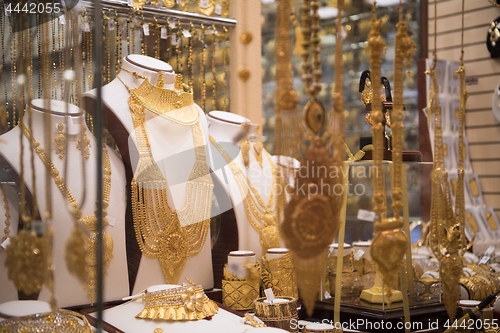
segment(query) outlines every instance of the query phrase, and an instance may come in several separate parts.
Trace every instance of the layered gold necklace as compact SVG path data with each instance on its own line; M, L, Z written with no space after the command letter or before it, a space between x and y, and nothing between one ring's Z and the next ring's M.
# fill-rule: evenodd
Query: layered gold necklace
M61 194L68 202L71 209L71 214L77 222L74 227L66 245L66 252L65 257L68 270L73 274L81 281L85 281L85 288L92 304L95 298L95 290L97 283L96 277L97 273L97 219L95 215L90 214L82 218L83 214L65 181L45 151L35 139L27 127L22 123L22 132L33 145L34 150L47 169L53 179ZM110 192L111 182L111 170L109 158L106 146L103 149L104 160L103 193L103 226L110 225L106 218ZM105 276L113 257L113 238L105 231L103 231L104 256L103 261L103 267ZM81 229L82 225L91 233L87 239Z
M234 161L221 145L216 142L211 136L210 140L224 158L230 169L238 186L243 202L246 214L249 221L253 228L259 233L263 254L264 256L268 249L280 247L281 241L277 225L281 222L281 213L285 198L283 192L283 182L269 153L263 149L266 156L272 169L273 178L269 198L267 204L263 200L258 191L247 177L244 172ZM278 188L278 193L275 192Z
M146 257L159 259L166 283L177 284L188 258L197 255L203 247L210 224L210 216L213 186L206 160L205 148L199 118L199 113L194 103L192 91L184 93L181 74L176 76L175 90L164 89L161 71L157 85L153 86L146 77L139 77L145 80L138 88L131 89L118 77L128 90L130 94L128 101L135 131L139 153L139 161L131 183L132 199L132 210L137 241L142 252ZM146 122L145 110L180 125L191 127L196 154L196 160L187 182L186 205L182 210L175 210L170 207L167 197L167 182L153 158Z
M431 177L432 183L431 206L431 215L429 239L430 248L440 263L440 277L443 283L443 300L451 320L455 318L457 303L460 297L458 285L463 269L463 256L467 249L467 241L465 233L464 163L465 155L464 138L463 133L464 129L465 107L467 96L465 88L465 70L463 64L464 1L462 3L462 52L459 70L454 75L460 75L459 139L459 157L458 176L456 189L455 212L453 208L450 185L445 167L441 108L439 104L439 88L435 71L437 62L436 41L434 47L434 56L431 70L425 73L431 76L431 88L429 102L429 117L434 116L434 162ZM435 22L434 28L435 34L437 26Z

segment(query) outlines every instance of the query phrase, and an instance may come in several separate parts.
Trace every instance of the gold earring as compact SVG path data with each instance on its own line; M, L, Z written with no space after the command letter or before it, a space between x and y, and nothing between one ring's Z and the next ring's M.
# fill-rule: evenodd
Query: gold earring
M57 126L58 132L54 139L53 145L55 146L56 152L60 159L63 159L65 155L65 150L66 138L63 131L64 127L63 123L59 123Z
M82 125L82 133L77 143L77 149L81 151L81 154L86 158L84 159L89 159L90 156L89 149L91 147L89 138L87 137L86 133L86 129L85 125Z
M243 160L244 164L246 169L249 169L250 157L249 159L250 144L247 138L246 138L242 141L241 141L239 145Z
M263 151L262 137L260 133L260 126L257 127L257 131L259 134L259 141L254 143L253 147L254 149L256 159L259 164L261 168L263 168L262 149Z

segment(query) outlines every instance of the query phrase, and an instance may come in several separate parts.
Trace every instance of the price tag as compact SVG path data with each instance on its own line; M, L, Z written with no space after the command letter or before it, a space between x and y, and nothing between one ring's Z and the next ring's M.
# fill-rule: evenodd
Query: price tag
M0 244L1 247L5 249L9 244L10 246L10 238L7 238L5 241Z
M199 1L199 7L202 8L208 8L209 6L209 1L203 0L205 1Z
M354 260L356 260L357 261L361 259L364 254L364 251L362 250L358 250L354 256Z
M167 28L165 27L161 27L161 39L167 39Z
M479 264L485 264L490 260L490 256L486 256L486 255L480 260Z
M109 224L109 226L110 226L114 227L115 225L115 220L116 222L115 218L113 218L109 216L106 217L106 218Z
M175 45L177 44L177 40L176 35L171 35L171 45Z
M66 24L65 17L66 16L62 15L60 16L59 17L59 23L63 25Z
M144 25L143 23L143 28L144 34L145 36L149 36L149 26L146 22Z
M268 301L271 302L275 300L274 292L273 294L272 288L267 288L269 289L265 289L264 292Z
M187 38L191 38L192 37L191 33L187 30L183 30L182 32L183 36Z
M4 8L5 16L10 17L10 9L8 9L8 5L6 4L4 4ZM9 4L10 6L10 3Z
M494 252L495 248L494 246L491 246L486 250L485 255L485 256L489 256Z
M198 38L200 42L202 40L202 36L203 32L200 31L199 34Z
M250 135L248 136L248 140L250 143L259 142L260 140L259 136L255 134Z
M329 292L327 291L325 291L324 296L325 300L326 299L332 298Z
M371 222L375 222L376 216L375 212L361 209L358 210L357 219L359 220Z
M176 27L176 23L172 21L173 22L169 22L169 26L172 30L173 29Z
M85 22L84 25L84 32L90 32L90 27L89 23Z
M115 21L111 19L109 20L108 21L108 31L113 31L115 28Z
M133 7L133 0L128 0L128 6Z
M219 17L222 13L222 6L219 4L218 3L215 7L215 11L214 9L215 14L219 15Z

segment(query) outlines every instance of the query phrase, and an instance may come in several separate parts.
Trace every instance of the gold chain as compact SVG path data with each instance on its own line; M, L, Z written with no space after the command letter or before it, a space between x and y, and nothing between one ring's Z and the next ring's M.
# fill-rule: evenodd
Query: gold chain
M320 50L319 46L320 42L320 38L318 34L320 29L319 22L320 17L318 13L319 4L317 0L304 0L303 4L301 8L302 12L302 18L301 16L303 39L302 43L303 49L302 56L303 60L302 67L303 71L302 80L304 83L306 92L311 98L315 98L321 90L321 85L320 80L322 75L321 66ZM312 52L312 74L311 71L311 65L309 62L309 58Z
M500 7L500 4L497 3L491 0L488 0L492 5L496 7Z
M255 230L260 233L260 241L263 248L263 253L266 253L269 248L280 247L280 237L277 228L277 226L281 219L281 214L284 202L284 194L275 194L275 188L283 191L283 183L275 165L269 153L263 149L271 167L273 178L268 201L266 204L254 186L241 169L219 143L218 143L210 136L210 141L223 157L232 172L242 197L246 214L250 223Z
M5 218L5 222L4 235L2 238L2 244L8 237L9 239L10 229L10 223L11 225L10 218L10 211L5 191L3 186L0 182L0 191L3 199L4 207L5 213L4 211Z
M97 267L95 260L97 246L96 242L97 234L97 220L96 216L90 214L82 218L83 213L64 180L46 152L35 139L24 123L21 123L22 128L22 132L31 143L32 141L32 146L42 162L45 166L53 179L61 194L68 202L71 208L71 214L75 220L78 220L77 224L83 225L91 232L91 236L85 242L88 249L89 267L88 277L86 283L86 288L91 302L93 302L95 295L94 290L96 282L95 278ZM109 157L106 147L103 148L104 161L103 192L103 215L104 227L109 224L106 218L111 186L111 169ZM104 256L104 263L103 267L105 274L112 258L113 241L111 237L107 232L103 231L103 238L105 251ZM81 262L77 263L81 266Z

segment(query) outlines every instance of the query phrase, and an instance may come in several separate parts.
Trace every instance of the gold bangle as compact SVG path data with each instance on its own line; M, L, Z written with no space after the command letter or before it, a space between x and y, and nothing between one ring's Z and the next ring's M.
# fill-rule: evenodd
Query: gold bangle
M492 293L492 290L489 282L484 276L477 274L469 278L477 285L481 295L481 300L485 299L488 296Z
M291 330L291 325L290 321L293 319L298 319L297 302L296 298L284 296L279 298L286 300L285 302L267 303L265 302L266 298L265 297L259 298L254 301L255 311L255 315L261 320L269 327L273 327L280 328L287 330Z
M468 292L469 296L469 299L474 300L480 300L480 293L478 288L470 279L470 277L463 277L459 280L461 285L465 287Z

